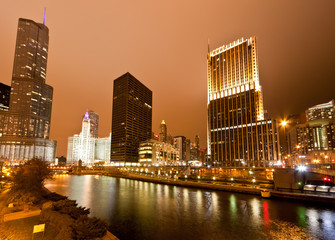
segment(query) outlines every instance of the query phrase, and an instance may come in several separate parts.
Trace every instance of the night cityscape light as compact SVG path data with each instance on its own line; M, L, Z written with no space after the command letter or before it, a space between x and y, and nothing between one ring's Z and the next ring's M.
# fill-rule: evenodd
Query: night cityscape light
M0 79L0 239L29 239L156 240L239 239L243 240L272 239L335 239L335 120L334 75L335 2L304 0L275 2L266 0L237 2L233 1L117 1L113 0L89 1L31 1L17 0L4 2L1 9Z

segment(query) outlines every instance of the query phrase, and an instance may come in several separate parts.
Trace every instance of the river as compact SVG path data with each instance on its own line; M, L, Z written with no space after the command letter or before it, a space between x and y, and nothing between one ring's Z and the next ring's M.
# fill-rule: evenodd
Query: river
M257 196L217 191L171 186L126 179L91 175L80 176L70 175L56 175L54 180L46 182L46 187L50 190L69 197L70 199L77 200L78 204L91 209L91 216L95 216L106 220L112 233L122 240L129 240L143 239L154 240L158 239L167 240L227 239L286 239L335 239L335 207L300 202L276 199L263 199Z

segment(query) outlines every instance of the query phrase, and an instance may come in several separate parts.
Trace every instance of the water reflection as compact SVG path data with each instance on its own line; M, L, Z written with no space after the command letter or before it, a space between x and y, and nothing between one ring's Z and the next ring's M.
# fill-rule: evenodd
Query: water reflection
M263 199L255 196L202 190L142 182L132 180L95 176L57 176L55 181L47 183L47 187L51 190L68 196L72 199L76 199L80 205L91 208L91 215L106 219L111 226L111 231L121 239L238 239L307 239L311 238L320 239L335 239L335 211L330 209L294 202Z

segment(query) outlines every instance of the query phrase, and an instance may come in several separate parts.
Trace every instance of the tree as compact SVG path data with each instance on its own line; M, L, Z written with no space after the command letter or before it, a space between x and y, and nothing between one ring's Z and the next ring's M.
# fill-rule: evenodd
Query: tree
M12 177L10 180L8 195L9 193L9 200L13 201L34 202L40 200L44 193L44 184L46 179L52 179L52 172L48 167L46 162L38 159L33 159L28 161L23 165L20 166L15 169Z
M74 223L72 226L73 234L73 239L79 240L94 239L102 237L105 235L107 230L107 226L106 222L102 220L95 217L90 218L85 215L81 215Z

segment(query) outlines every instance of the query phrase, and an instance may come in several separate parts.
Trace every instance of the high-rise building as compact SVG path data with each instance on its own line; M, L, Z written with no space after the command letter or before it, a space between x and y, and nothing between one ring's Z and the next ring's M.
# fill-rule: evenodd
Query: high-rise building
M111 139L111 135L107 136L109 137L100 138L96 138L95 145L95 161L106 162L104 163L109 163L110 161Z
M330 120L335 120L335 101L333 100L330 101L326 103L320 104L307 109L306 112L306 118L308 122L312 123L313 121L317 121L322 122L320 121L327 122Z
M163 119L160 125L159 141L163 142L167 142L167 126L164 120Z
M9 107L9 101L10 97L11 87L5 84L1 83L0 84L0 110L4 111L8 111Z
M264 119L262 89L260 85L256 39L254 36L248 39L242 39L216 49L208 53L208 61L207 65L208 101L207 105L208 115L208 154L212 163L224 166L253 166L260 167L275 164L280 160L279 150L279 143L276 122L270 119Z
M290 130L288 135L290 156L293 157L296 164L303 163L312 163L316 164L321 163L330 163L335 161L335 102L333 100L329 102L317 105L307 109L305 112L307 122L303 123L292 123L294 124Z
M174 143L174 147L179 150L179 156L180 164L186 164L186 137L184 136L175 136L173 139Z
M80 159L84 165L89 165L94 163L95 157L95 138L91 136L90 130L90 126L91 126L88 112L86 112L82 121L82 129L80 134L75 134L75 135L68 138L67 160L69 164L77 164L77 163Z
M115 80L114 79L113 98L112 127L111 146L111 162L115 164L123 164L138 163L138 150L140 142L151 138L152 120L152 91L145 86L128 72Z
M87 111L87 112L89 116L90 122L90 132L92 137L97 138L98 138L98 134L99 120L99 114L98 114L91 110ZM83 117L84 120L86 114Z
M53 93L53 88L45 83L46 78L49 36L49 29L43 24L37 23L31 20L20 18L18 23L17 36L11 87L11 93L9 107L9 111L0 114L0 156L13 161L27 160L35 157L54 162L56 150L56 141L49 140L51 113Z

